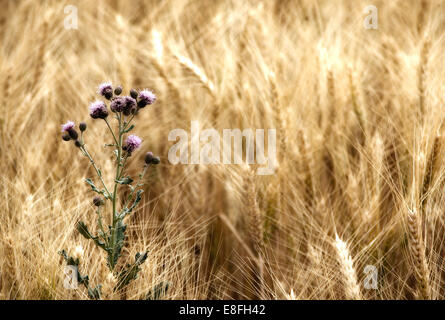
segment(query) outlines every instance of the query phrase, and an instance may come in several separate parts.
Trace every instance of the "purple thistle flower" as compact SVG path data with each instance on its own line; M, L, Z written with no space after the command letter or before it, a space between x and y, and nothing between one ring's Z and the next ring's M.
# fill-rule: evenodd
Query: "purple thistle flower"
M127 138L125 143L126 149L127 152L130 153L139 148L142 142L142 139L139 137L135 135L129 135Z
M113 90L111 82L104 82L98 86L98 94L102 95L103 96L107 99L111 99L111 98L113 94Z
M111 111L114 112L121 112L124 110L125 104L125 99L122 97L117 97L111 102L110 107Z
M145 107L146 105L150 105L154 103L156 101L156 97L154 93L151 91L147 89L143 89L145 90L140 91L139 95L139 99L138 106L141 108Z
M90 116L94 119L101 118L101 119L105 119L108 115L108 111L106 106L104 102L100 101L96 101L92 103L91 103L89 107L90 112Z
M76 130L74 129L75 125L76 124L72 121L67 121L67 123L63 124L62 127L62 132L67 132L71 139L75 140L78 138L78 134Z
M125 96L124 98L123 96L124 101L124 105L123 110L124 115L128 115L130 114L132 110L136 108L136 100L129 96Z
M72 121L67 121L66 123L62 125L62 132L68 132L75 127L75 123Z

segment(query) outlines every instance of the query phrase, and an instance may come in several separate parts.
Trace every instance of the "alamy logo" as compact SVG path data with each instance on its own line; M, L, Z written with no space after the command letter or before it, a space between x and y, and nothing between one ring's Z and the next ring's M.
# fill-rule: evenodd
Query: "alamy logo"
M378 288L378 272L377 268L373 265L368 265L364 268L364 272L366 276L364 280L364 285L365 289L374 289L374 290Z
M73 29L77 30L78 28L78 10L76 6L72 5L68 5L64 7L64 13L67 15L64 20L64 25L65 29L69 30Z
M373 5L369 5L364 8L363 13L368 15L364 18L363 24L365 29L378 29L378 8Z
M221 146L221 136L219 132L213 128L200 131L199 121L191 121L191 137L189 142L189 137L188 132L182 129L175 129L171 131L168 136L168 141L175 141L179 139L169 150L168 155L169 162L173 164L242 164L244 163L251 164L255 163L266 166L257 168L257 175L269 175L274 174L277 163L276 152L276 129L267 129L267 156L265 153L265 129L253 129L224 129L222 132L222 149ZM243 160L243 144L246 157L245 163ZM190 158L189 155L189 144L190 146ZM233 150L233 161L232 158L232 148ZM243 143L243 137L246 141Z
M64 283L64 288L69 289L77 289L78 285L77 276L78 274L77 267L72 265L68 265L63 268L63 272L65 276Z

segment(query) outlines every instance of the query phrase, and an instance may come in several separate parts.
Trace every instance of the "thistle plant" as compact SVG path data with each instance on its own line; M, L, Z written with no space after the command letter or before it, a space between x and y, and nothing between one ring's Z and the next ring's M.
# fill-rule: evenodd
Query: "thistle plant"
M97 174L97 183L91 178L86 178L85 181L96 195L92 199L97 217L96 233L91 232L88 226L82 221L77 222L76 229L83 237L94 242L98 247L106 252L107 260L107 267L117 280L113 291L118 291L124 288L133 280L137 278L141 266L147 258L147 252L137 253L133 262L129 263L118 271L116 267L122 254L126 232L125 218L134 212L142 198L144 177L149 167L159 164L160 159L151 152L146 153L142 169L136 181L126 174L125 167L129 158L141 147L142 138L130 133L135 127L133 121L141 110L153 104L156 100L156 96L150 91L146 89L139 92L131 88L129 96L121 96L122 90L120 86L113 89L112 84L107 82L100 85L97 93L109 102L109 110L106 101L98 100L90 104L89 113L92 118L98 121L103 121L112 138L112 143L104 145L114 149L115 163L115 173L113 187L107 186L97 162L93 158L87 147L85 136L87 125L84 121L78 125L79 133L74 122L69 121L62 125L63 141L73 141L75 146L80 150L81 154L87 158ZM77 282L84 285L90 298L98 300L101 296L101 285L91 288L88 275L81 275L78 269L80 261L78 257L69 256L64 249L60 253L68 265L76 268ZM129 193L125 198L119 199L120 188L129 188ZM114 130L109 118L114 118L116 123ZM154 294L150 291L147 296L151 298ZM162 288L167 289L167 285L161 284ZM154 289L159 291L159 285ZM105 225L107 220L110 225ZM104 216L108 210L108 216Z

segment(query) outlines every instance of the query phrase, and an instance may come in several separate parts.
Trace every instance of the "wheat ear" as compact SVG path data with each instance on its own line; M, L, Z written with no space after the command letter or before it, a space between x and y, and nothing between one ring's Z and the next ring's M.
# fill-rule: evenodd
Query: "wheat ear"
M422 238L420 218L415 210L408 210L408 221L409 243L409 248L413 258L415 276L416 278L420 295L419 297L423 299L431 299L430 276L428 265L426 259L425 248L424 243Z
M427 196L431 183L433 179L433 175L437 170L437 161L441 148L442 137L439 132L435 138L433 144L432 149L428 158L426 170L423 182L421 199L422 207L422 212L424 212L428 196Z
M253 246L253 250L257 257L258 276L258 292L259 298L264 298L264 263L262 254L263 242L263 234L261 213L256 199L255 172L250 167L246 172L245 179L245 197L244 195L245 203L245 208L248 218L248 233Z
M199 80L203 87L207 90L210 95L216 99L216 96L215 87L213 83L206 75L204 71L191 60L187 57L176 53L173 53L180 65L190 72Z
M336 235L336 238L334 242L334 246L337 252L338 260L340 264L341 268L341 272L344 278L345 292L347 299L354 300L361 300L362 298L360 289L357 278L357 275L354 267L353 260L350 254L347 244Z

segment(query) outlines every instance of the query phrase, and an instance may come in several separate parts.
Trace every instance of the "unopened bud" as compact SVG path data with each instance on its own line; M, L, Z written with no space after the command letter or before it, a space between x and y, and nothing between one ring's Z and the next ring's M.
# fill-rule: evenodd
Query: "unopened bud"
M152 164L156 165L160 163L160 158L158 157L154 157L152 161Z
M74 144L75 144L76 147L80 148L82 146L79 140L76 140Z
M120 86L116 87L114 91L115 95L120 95L122 92L122 88L123 87Z
M152 152L147 152L145 156L145 163L147 164L151 164L153 160L154 157Z
M65 141L69 141L71 139L69 135L70 134L64 134L62 137L63 140Z
M97 196L93 198L93 204L98 207L104 205L104 201L101 197Z
M138 93L135 89L131 89L130 91L130 95L133 99L137 99L138 95Z
M87 128L87 124L85 122L81 122L79 125L80 132L81 130L82 132L86 130Z

